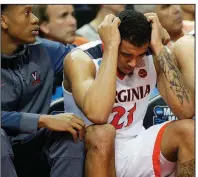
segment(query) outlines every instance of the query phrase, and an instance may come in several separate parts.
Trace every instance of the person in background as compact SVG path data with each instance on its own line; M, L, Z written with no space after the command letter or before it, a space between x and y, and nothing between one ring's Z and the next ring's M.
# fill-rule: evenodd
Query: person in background
M169 34L171 39L169 43L166 45L171 49L173 49L174 45L174 42L178 40L179 38L183 36L187 33L193 30L194 30L194 23L185 23L187 22L183 20L182 11L180 5L160 4L162 5L134 5L134 9L143 13L152 12L156 13L162 26L167 30Z
M73 5L36 5L35 8L35 14L39 19L40 32L40 36L47 39L60 42L64 44L72 44L81 45L88 42L89 41L82 37L80 37L76 35L77 21L75 17L75 13Z
M125 5L92 5L95 10L96 16L90 23L84 25L80 28L77 30L77 34L84 37L90 41L99 40L100 38L97 31L98 27L104 19L106 15L110 14L114 14L115 15L124 10L125 9Z
M181 5L181 6L183 18L184 20L191 21L195 21L195 5L194 4L188 5L185 4Z
M67 44L72 44L81 45L88 42L88 40L83 37L79 36L76 35L77 21L75 17L75 13L73 5L37 5L33 8L35 9L35 14L39 19L40 32L40 36L47 39L60 42L66 45ZM54 81L53 93L52 100L55 100L63 96L62 85L63 77L63 73L59 73L56 77Z

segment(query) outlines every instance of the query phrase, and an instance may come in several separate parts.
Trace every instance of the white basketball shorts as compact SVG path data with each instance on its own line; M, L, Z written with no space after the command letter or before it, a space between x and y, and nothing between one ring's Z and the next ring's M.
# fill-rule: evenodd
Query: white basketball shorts
M163 133L165 128L169 122L167 122L157 125L155 125L144 131L134 138L128 139L120 139L116 138L115 143L115 156L116 173L117 177L171 177L175 176L176 163L168 161L160 152L160 147Z

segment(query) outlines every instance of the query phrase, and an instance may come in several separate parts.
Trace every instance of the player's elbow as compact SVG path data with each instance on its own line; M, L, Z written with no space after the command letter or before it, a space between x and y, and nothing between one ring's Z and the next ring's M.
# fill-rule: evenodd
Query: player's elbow
M180 114L178 116L179 119L192 119L195 115L195 108L189 107L191 108L181 110Z
M101 124L99 125L103 124L106 124L107 122L108 116L103 113L91 112L85 112L86 117L90 120L88 121L90 121L95 124Z

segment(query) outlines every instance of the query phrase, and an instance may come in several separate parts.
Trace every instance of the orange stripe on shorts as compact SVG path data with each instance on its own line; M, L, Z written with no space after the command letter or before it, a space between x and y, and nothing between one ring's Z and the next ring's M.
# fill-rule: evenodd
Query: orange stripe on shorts
M160 177L160 172L161 174L160 167L160 150L162 138L164 131L167 126L170 122L168 122L168 123L162 126L157 135L157 137L155 143L152 157L153 165L153 166L155 177Z

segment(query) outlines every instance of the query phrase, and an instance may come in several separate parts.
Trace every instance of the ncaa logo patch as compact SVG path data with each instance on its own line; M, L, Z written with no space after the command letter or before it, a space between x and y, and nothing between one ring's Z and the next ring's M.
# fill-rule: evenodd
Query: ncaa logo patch
M147 71L144 69L140 69L138 73L138 74L141 78L145 78L147 75Z
M177 118L172 112L168 106L155 106L153 109L153 111L155 115L154 117L153 115L153 123L154 125L162 123L166 121L175 120L177 120Z

